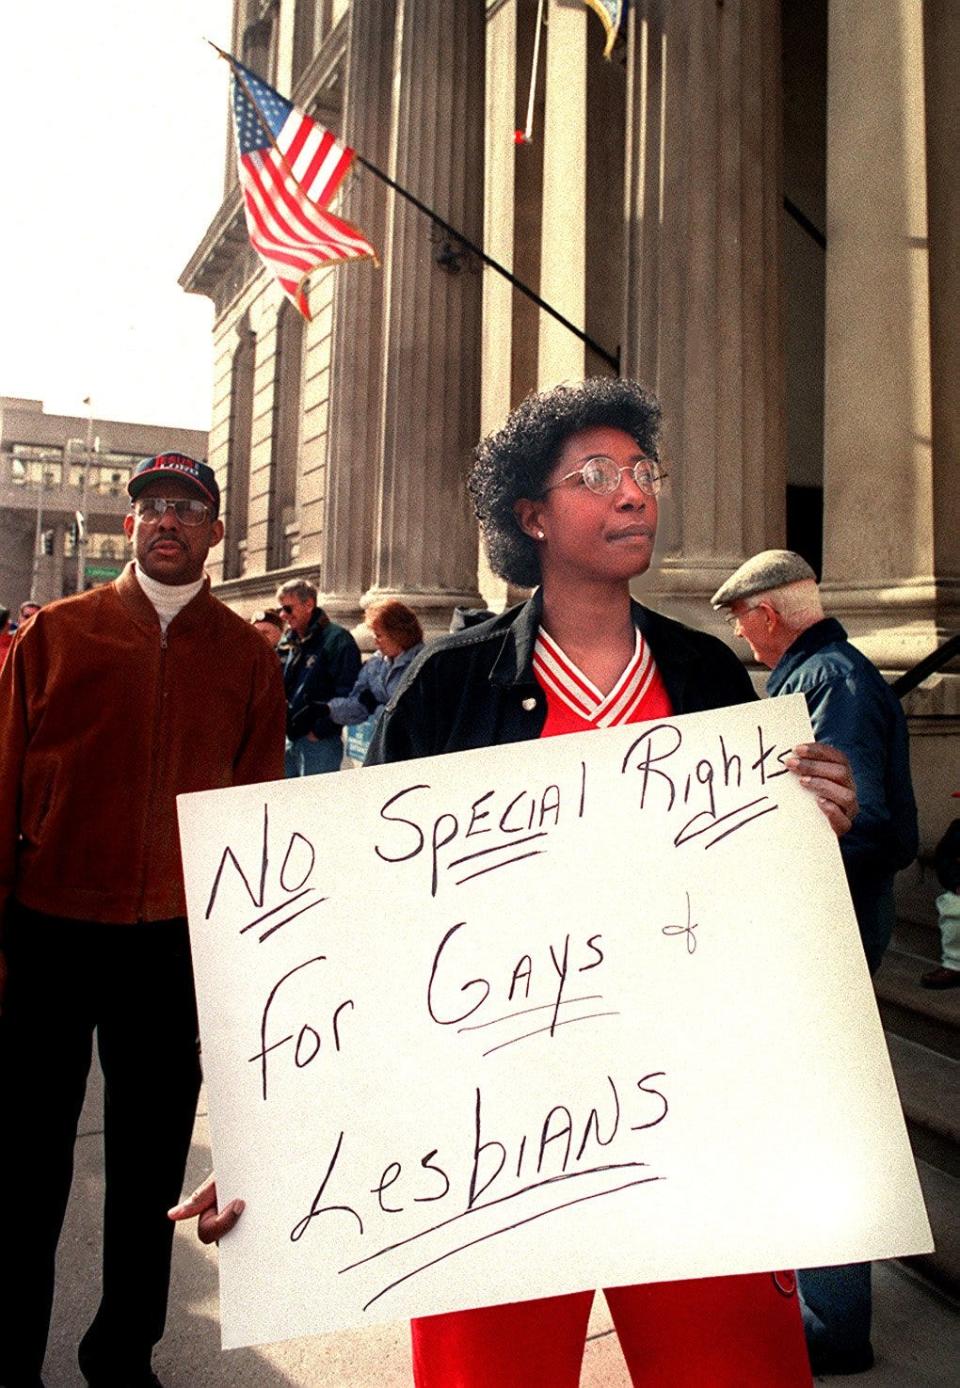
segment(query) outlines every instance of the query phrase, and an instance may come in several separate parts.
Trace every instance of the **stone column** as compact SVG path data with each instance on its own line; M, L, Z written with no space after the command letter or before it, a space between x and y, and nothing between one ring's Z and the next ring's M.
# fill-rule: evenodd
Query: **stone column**
M320 571L321 601L332 617L351 623L360 619L360 598L372 579L374 507L379 453L379 407L382 379L382 343L379 328L383 318L385 270L365 263L336 271L330 422ZM396 24L396 0L351 0L345 94L340 133L344 140L383 170L389 161L391 92ZM383 259L386 239L387 188L376 176L356 165L337 212L362 230Z
M577 326L586 324L586 172L588 153L586 146L586 59L587 7L572 8L553 2L549 5L546 41L540 296ZM544 390L562 381L582 379L585 367L585 345L557 320L541 311L539 326L538 387Z
M294 64L295 18L296 4L281 4L277 6L274 17L275 32L274 37L276 56L276 66L274 76L271 80L279 91L289 93L292 89L295 81Z
M824 591L831 608L857 637L919 621L931 601L931 451L928 270L924 135L922 12L914 0L850 0L830 6L828 57L824 493ZM910 660L902 631L892 640L867 641L873 658L896 665Z
M926 130L931 349L932 490L934 505L932 520L932 573L938 632L949 633L960 628L960 425L960 183L957 176L957 156L960 133L960 7L952 0L925 0L924 15Z
M517 95L517 0L507 0L486 22L484 250L501 264L513 271L515 224L515 143ZM503 423L510 410L514 352L513 329L514 292L507 279L487 268L483 277L481 433L486 434ZM510 596L507 582L491 571L481 547L478 581L486 601L499 608L507 604Z
M669 605L693 622L704 625L704 599L749 553L784 542L785 453L780 244L782 213L779 18L778 0L723 5L694 0L638 0L628 11L625 282L622 371L656 390L664 408L664 454L673 493L661 510L660 571L644 584L674 599Z
M464 487L472 449L479 435L481 312L480 268L465 262L456 272L440 267L428 220L401 197L390 194L384 264L383 376L373 578L363 602L393 595L419 610L426 625L445 629L453 604L477 604L477 529ZM400 0L395 55L390 173L397 181L476 243L482 238L485 11L483 0L439 5L433 0Z

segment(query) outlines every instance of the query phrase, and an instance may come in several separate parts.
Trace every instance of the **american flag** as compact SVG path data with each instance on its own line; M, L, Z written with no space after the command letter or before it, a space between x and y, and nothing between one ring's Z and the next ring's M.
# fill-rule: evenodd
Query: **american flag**
M377 257L374 249L358 229L326 210L350 166L355 151L339 144L332 135L235 59L226 54L233 71L233 101L241 186L250 241L268 270L276 276L284 292L307 319L311 318L304 284L310 272L331 262Z

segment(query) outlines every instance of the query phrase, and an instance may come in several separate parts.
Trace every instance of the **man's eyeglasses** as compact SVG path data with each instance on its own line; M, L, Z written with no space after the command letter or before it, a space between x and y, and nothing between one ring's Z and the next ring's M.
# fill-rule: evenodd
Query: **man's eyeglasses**
M724 613L724 620L735 632L739 626L743 619L756 609L759 604L752 604L748 605L744 604L739 612L735 613L730 609L726 609Z
M637 487L646 495L655 496L659 495L665 475L654 462L648 459L641 459L632 466L620 466L610 457L598 456L589 459L579 468L563 477L559 482L545 488L545 492L565 485L575 478L590 491L599 495L609 495L615 493L621 485L623 472L630 473Z
M282 603L279 606L282 613L288 616L292 614L294 610L293 605Z
M139 519L148 524L158 523L165 515L168 509L172 509L178 521L186 527L194 527L203 524L209 517L209 506L199 499L183 498L170 499L152 496L139 499L135 502L134 509Z

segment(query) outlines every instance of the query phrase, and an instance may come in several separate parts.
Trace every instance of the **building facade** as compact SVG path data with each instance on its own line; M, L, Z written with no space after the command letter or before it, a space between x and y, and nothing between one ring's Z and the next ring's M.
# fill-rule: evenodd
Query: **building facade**
M118 575L130 554L121 523L130 505L126 487L131 470L141 459L168 448L206 460L207 436L204 432L81 417L46 414L41 401L0 396L0 603L14 611L27 598L44 603L76 592L82 551L85 588L109 581Z
M314 578L332 615L355 622L368 600L395 595L418 609L429 629L443 629L454 603L503 604L513 596L485 569L463 485L473 443L531 389L616 368L654 387L663 403L672 496L664 508L657 568L642 584L645 598L689 622L718 629L706 598L749 553L788 542L822 571L825 602L887 673L906 670L957 628L960 611L960 262L960 200L953 159L960 87L960 7L944 0L760 0L749 6L701 0L633 0L609 62L599 23L582 0L548 0L534 77L537 0L236 0L232 50L583 329L586 343L447 238L428 219L365 170L353 173L336 207L378 247L382 269L365 262L322 271L310 279L311 322L301 320L248 247L230 140L223 203L180 281L215 301L215 386L210 454L225 493L227 537L214 574L221 596L247 612L290 575ZM910 696L913 754L928 841L949 817L960 700L960 677L943 671ZM515 139L531 114L531 140Z

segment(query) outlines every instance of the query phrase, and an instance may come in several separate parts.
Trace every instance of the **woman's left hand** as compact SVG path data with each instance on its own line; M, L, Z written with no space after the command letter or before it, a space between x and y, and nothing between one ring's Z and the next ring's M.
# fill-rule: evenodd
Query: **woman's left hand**
M212 1172L199 1187L179 1204L166 1212L168 1217L175 1222L197 1217L197 1235L203 1244L215 1243L233 1228L245 1208L244 1201L236 1198L219 1210L215 1176Z
M815 742L797 745L785 760L786 766L800 777L801 784L808 788L816 795L818 804L838 837L849 831L859 810L854 780L849 761L843 751L824 743Z

